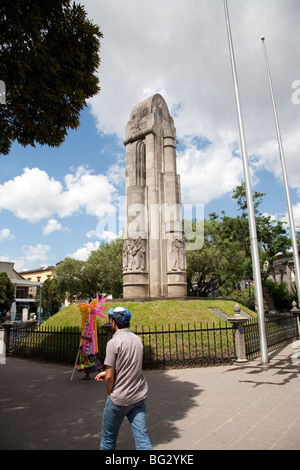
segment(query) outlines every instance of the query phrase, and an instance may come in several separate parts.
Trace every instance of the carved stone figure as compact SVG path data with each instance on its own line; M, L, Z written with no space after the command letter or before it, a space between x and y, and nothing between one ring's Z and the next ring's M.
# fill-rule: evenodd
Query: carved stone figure
M123 245L123 271L141 270L142 272L145 268L145 251L146 244L144 239L143 241L140 237L137 239L128 239L124 240Z

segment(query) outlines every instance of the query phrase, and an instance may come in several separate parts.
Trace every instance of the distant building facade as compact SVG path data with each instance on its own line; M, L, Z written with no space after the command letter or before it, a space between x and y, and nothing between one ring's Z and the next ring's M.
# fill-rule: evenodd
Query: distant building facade
M273 263L274 269L274 275L272 278L275 282L280 283L286 283L290 292L292 292L296 282L295 275L295 271L294 260L293 256L288 256L280 254Z
M15 290L15 301L12 303L10 311L12 321L17 321L28 320L30 313L37 313L38 309L37 304L37 299L39 299L40 294L40 290L42 286L42 282L38 281L33 281L25 279L24 277L15 271L13 262L0 261L0 272L5 272L11 281L14 286Z
M53 277L53 271L56 266L48 266L48 267L36 269L34 270L29 270L22 272L19 273L23 278L29 281L37 282L41 282L41 283L45 282L45 280L54 278Z

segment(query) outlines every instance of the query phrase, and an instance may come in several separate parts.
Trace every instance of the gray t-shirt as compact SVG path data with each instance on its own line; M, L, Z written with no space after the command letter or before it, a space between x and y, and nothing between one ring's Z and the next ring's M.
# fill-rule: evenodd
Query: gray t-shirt
M115 404L119 406L126 406L137 402L146 398L148 390L148 386L142 371L143 350L143 346L140 338L131 331L129 327L124 329L120 329L114 334L112 338L107 344L104 365L115 367L115 376L114 385L110 397Z

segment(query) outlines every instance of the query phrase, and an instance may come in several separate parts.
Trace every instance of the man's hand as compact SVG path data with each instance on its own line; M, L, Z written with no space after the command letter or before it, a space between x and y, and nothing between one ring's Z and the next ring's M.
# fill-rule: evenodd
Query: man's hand
M101 382L105 380L106 371L103 371L99 373L95 378L95 380L100 381L101 381Z
M111 392L114 384L114 374L115 370L114 367L110 366L106 366L106 370L99 373L95 378L95 380L100 381L102 381L101 382L105 380L107 390L107 394L110 395Z

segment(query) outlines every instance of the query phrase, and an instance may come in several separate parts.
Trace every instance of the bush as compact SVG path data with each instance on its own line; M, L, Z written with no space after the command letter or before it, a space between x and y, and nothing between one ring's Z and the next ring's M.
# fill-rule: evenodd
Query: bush
M245 289L241 291L239 290L235 290L230 293L228 297L233 300L234 300L241 305L242 305L246 307L254 312L255 310L255 298L254 291L253 287L251 287L250 292L250 297L249 294L249 290Z
M297 302L297 297L295 293L291 293L288 289L287 283L277 283L271 280L266 280L264 285L265 289L272 297L274 301L276 311L280 312L287 311L291 310L292 306L292 303L295 299Z

